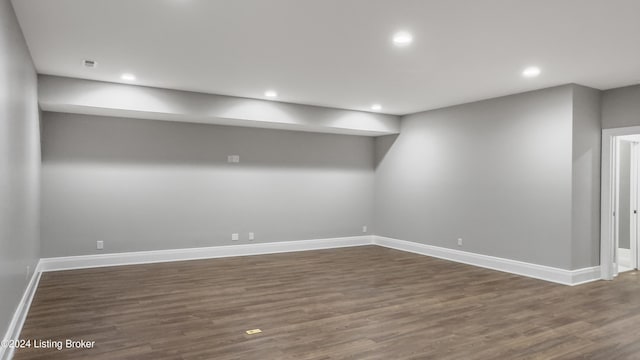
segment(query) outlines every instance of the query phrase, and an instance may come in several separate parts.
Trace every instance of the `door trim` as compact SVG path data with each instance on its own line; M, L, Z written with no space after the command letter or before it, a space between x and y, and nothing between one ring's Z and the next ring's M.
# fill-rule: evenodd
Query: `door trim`
M638 252L637 248L638 240L638 164L638 153L639 149L638 142L630 142L631 149L630 154L630 209L629 213L630 219L630 264L631 268L636 269L637 267Z

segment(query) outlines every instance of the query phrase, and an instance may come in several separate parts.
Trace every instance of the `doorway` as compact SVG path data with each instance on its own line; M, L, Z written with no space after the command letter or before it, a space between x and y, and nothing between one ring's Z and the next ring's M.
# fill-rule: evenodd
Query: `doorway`
M640 232L638 217L640 216L640 127L623 128L603 130L602 147L602 182L601 205L601 275L602 279L610 280L622 272L633 270L638 268Z
M640 140L640 135L626 135L617 137L618 159L617 166L618 208L619 217L617 215L618 227L617 246L616 248L618 273L633 270L638 267L637 263L638 255L637 251L638 245L638 167L638 152Z

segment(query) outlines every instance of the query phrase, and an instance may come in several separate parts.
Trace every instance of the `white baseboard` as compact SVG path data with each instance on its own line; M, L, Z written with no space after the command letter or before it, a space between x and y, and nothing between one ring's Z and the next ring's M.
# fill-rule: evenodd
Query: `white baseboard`
M452 249L439 247L395 239L378 236L374 236L373 239L374 244L385 247L434 257L495 270L516 274L571 286L586 283L600 279L600 266L575 270L568 270L507 259Z
M216 258L280 253L368 245L372 244L395 249L491 269L539 279L567 285L576 285L600 279L600 266L575 270L568 270L485 255L378 236L369 236L362 236L295 241L235 245L208 247L105 254L49 258L40 259L39 267L42 272L113 266Z
M41 275L40 263L39 262L34 271L12 318L6 333L3 338L3 344L10 340L18 340L25 321L38 285ZM5 347L0 344L0 359L7 360L12 359L15 349L12 347Z
M255 255L292 252L369 245L373 243L371 235L361 236L307 240L234 245L194 248L163 250L133 252L78 256L47 258L43 258L40 263L42 271L53 271L138 264L179 261Z
M601 275L600 266L596 266L594 267L590 267L581 269L573 270L571 271L572 281L570 285L574 286L583 284L599 280L601 280Z

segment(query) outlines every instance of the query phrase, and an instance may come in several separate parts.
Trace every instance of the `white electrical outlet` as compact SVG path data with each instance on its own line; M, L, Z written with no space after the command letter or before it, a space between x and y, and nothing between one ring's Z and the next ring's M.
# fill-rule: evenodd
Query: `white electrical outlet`
M96 247L99 251L100 250L104 249L104 241L97 241Z
M458 246L462 246L463 244L463 240L462 238L458 238Z
M367 226L366 225L362 227L362 232L365 233L367 232Z
M231 238L232 241L238 241L239 239L239 234L237 233L232 233Z
M239 163L240 161L239 155L229 155L228 158L228 163Z
M255 235L254 232L249 232L248 236L248 240L253 240L255 239Z

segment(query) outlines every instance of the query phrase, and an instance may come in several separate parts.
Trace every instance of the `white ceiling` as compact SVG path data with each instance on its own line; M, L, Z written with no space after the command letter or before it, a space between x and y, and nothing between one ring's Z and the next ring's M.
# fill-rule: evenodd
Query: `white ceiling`
M137 0L13 0L14 5L38 71L47 74L119 82L121 73L130 72L137 76L135 84L264 99L264 90L276 89L281 101L368 111L372 103L381 103L385 113L403 114L572 82L603 89L640 83L640 0ZM398 29L413 33L414 43L406 48L393 47L390 36ZM538 65L543 73L536 79L525 79L519 74L528 65ZM97 60L98 67L90 70L82 65L83 59Z

